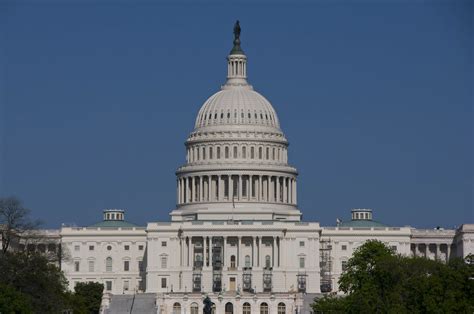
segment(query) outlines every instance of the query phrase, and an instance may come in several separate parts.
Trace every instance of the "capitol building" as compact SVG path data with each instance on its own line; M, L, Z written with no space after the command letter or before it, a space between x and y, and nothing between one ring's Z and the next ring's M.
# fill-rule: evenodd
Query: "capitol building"
M236 23L233 46L227 58L227 75L224 83L217 92L207 99L197 114L193 130L186 140L186 162L176 169L176 206L170 213L170 221L151 221L145 226L139 226L126 221L126 211L121 209L105 209L97 224L82 227L62 226L60 230L51 231L51 241L57 241L67 257L60 262L72 290L76 283L92 281L104 284L102 313L203 313L203 301L207 296L211 300L214 313L266 314L271 313L310 313L310 305L315 298L326 293L338 293L338 279L353 251L369 239L379 239L399 254L423 256L444 261L456 256L464 257L474 252L474 224L465 224L456 229L416 229L408 226L400 227L388 226L376 220L376 213L369 209L348 209L348 217L334 226L321 226L318 222L304 221L298 203L298 171L288 158L289 142L280 126L280 118L270 102L253 88L247 78L247 57L240 43L240 26Z

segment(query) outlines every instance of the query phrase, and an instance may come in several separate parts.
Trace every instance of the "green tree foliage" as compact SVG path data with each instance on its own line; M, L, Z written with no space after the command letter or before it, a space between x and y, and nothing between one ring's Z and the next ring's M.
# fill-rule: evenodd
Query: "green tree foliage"
M94 282L88 282L86 283L77 283L75 287L75 297L78 304L82 303L84 306L85 313L91 314L95 313L99 313L102 297L104 287L103 284Z
M67 282L63 274L58 267L51 263L43 256L39 254L33 253L28 254L24 253L12 253L8 252L0 256L0 268L2 271L2 276L0 276L0 283L11 287L26 297L28 302L36 312L47 313L58 312L64 309L66 305L64 296Z
M380 241L370 240L356 250L348 262L346 271L341 275L339 282L340 289L347 295L341 297L333 296L323 298L315 301L313 308L318 313L472 313L474 309L474 280L470 280L474 274L474 265L470 265L459 259L453 259L448 264L423 258L413 258L396 255Z
M31 305L27 296L18 291L14 288L10 286L4 284L0 284L0 313L32 313L33 309Z

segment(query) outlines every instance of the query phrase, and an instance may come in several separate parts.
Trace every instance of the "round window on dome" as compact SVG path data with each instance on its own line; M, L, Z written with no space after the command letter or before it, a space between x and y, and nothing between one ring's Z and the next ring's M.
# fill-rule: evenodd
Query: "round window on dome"
M112 246L110 245L109 246L108 244L107 249L109 252L112 248Z

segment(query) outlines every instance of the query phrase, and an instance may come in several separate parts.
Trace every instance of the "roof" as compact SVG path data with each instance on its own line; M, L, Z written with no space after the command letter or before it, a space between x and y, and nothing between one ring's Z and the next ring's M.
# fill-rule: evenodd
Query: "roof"
M340 227L351 227L356 228L361 227L359 228L372 227L388 227L388 226L382 223L372 220L350 220L352 221L342 222L337 226Z
M94 227L109 228L128 227L140 227L137 225L126 221L118 220L104 220L104 221L96 223L88 227Z

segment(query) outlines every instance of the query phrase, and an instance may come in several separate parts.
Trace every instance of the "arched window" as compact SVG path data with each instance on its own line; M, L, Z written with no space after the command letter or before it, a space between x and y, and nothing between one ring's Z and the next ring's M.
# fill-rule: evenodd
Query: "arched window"
M195 155L197 155L196 160L199 160L200 158L200 150L198 146L196 149L197 154Z
M197 303L192 303L190 307L190 313L193 314L199 314L199 308Z
M275 148L272 148L272 159L275 160Z
M255 158L255 148L253 147L251 147L250 154L251 155L250 158L253 159Z
M233 149L233 158L236 159L238 154L238 150L236 146L234 146Z
M245 159L246 157L246 148L244 145L242 148L242 158Z
M218 159L222 158L220 157L221 151L220 147L217 147L217 159Z
M265 266L266 268L270 268L271 266L271 259L270 255L266 255L265 258Z
M111 257L107 257L106 260L106 270L107 272L111 272L112 270L112 259Z
M206 149L204 146L202 149L202 159L205 160L206 158Z
M209 158L212 159L213 159L213 149L211 146L209 149Z
M278 305L278 314L286 314L286 305L282 302L281 301Z
M259 159L262 159L262 147L259 147Z
M243 304L242 313L243 314L251 314L251 308L250 304L246 302L246 303Z
M226 146L225 149L225 158L228 159L229 157L229 147Z
M268 304L264 302L265 303L261 303L260 308L260 314L269 314L269 309Z
M180 303L176 302L175 304L174 302L173 309L173 314L181 314L181 307Z
M250 263L251 262L250 257L251 256L247 255L245 257L245 267L249 267L251 266Z
M268 160L270 156L269 152L269 148L267 146L266 151L266 159Z
M227 302L229 303L226 303L225 308L225 314L233 314L234 310L233 312L233 304L231 302Z
M231 263L231 268L235 268L236 266L236 259L235 255L232 255L230 259Z

